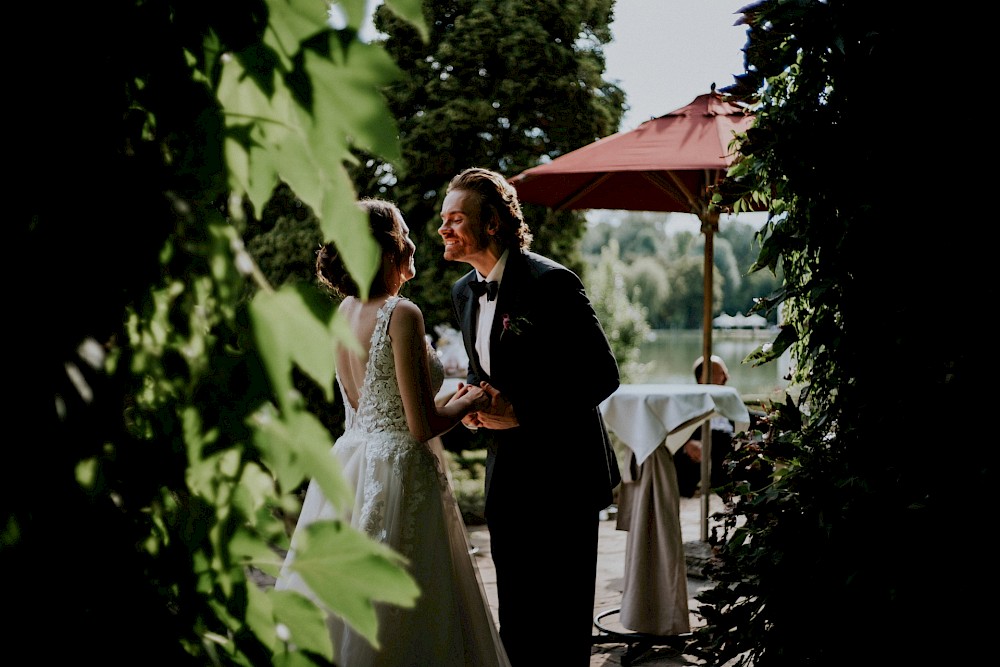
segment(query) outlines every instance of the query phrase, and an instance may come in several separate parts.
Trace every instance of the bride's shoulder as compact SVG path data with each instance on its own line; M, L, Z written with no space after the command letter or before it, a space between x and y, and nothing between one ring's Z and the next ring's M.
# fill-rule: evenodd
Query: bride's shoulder
M394 307L392 313L389 323L389 329L390 333L394 338L398 338L403 335L423 334L424 325L422 312L414 302L404 298L400 298Z
M422 313L419 307L412 301L403 297L399 297L393 309L393 319L399 318L402 321L412 321L413 317L422 320Z

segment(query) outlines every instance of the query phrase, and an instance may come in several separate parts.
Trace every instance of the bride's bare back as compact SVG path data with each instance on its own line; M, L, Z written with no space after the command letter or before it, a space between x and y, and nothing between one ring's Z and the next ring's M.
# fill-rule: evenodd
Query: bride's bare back
M395 373L409 430L418 441L424 442L445 432L455 426L481 392L477 388L463 398L453 399L447 406L439 407L435 404L435 391L432 382L422 313L416 305L407 299L401 299L390 315L388 332L395 362ZM337 372L347 401L355 411L360 404L369 352L368 346L375 328L379 311L386 302L382 298L366 302L349 296L341 304L340 311L363 351L358 354L345 345L337 345L336 356ZM480 399L482 409L488 405L488 396Z

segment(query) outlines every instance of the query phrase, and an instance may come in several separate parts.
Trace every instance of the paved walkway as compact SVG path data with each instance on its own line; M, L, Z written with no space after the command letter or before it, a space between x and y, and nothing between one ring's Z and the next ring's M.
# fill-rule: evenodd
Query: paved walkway
M614 517L600 523L597 579L594 616L619 607L621 601L627 531L616 530ZM607 667L632 664L642 667L687 666L701 664L694 657L682 655L668 646L656 646L645 652L614 634L602 633L595 625L594 634L601 637L592 649L591 667ZM485 526L470 527L470 540L477 551L477 563L491 607L496 617L497 607L495 571L489 549L489 534ZM682 537L685 544L701 542L701 498L681 498ZM698 592L711 585L706 579L688 576L688 590L692 629L704 623L694 612L699 604L695 598ZM607 630L627 634L628 630L617 624L617 614L611 614L601 620L601 626ZM711 499L710 514L722 510L722 500L713 495Z
M601 618L601 625L608 633L594 627L595 642L590 663L590 667L609 667L635 665L639 667L688 667L701 664L692 656L686 656L664 644L645 650L615 633L627 635L631 632L617 624L617 613ZM628 532L617 530L614 516L600 523L594 617L620 607L623 584L625 551ZM495 620L497 611L496 576L490 552L490 543L488 529L484 526L469 527L470 543L476 548L475 558ZM690 555L706 547L701 541L701 498L681 498L680 507L683 540ZM693 612L700 604L694 597L703 589L710 586L710 582L702 578L689 576L687 583L692 629L701 626L704 622ZM251 576L261 586L273 586L273 578L253 569ZM711 498L710 515L722 510L722 500L713 494Z

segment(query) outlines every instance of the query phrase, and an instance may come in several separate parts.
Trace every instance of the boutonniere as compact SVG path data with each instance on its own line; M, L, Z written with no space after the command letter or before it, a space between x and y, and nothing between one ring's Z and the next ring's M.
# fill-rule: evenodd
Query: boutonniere
M522 335L531 324L529 320L523 316L512 316L509 314L502 315L502 322L503 330L500 337L509 332L513 335L518 336Z

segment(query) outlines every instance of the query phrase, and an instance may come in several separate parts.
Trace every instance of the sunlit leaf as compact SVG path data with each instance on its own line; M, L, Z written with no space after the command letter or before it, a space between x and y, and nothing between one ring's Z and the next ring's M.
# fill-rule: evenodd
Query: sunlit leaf
M304 479L311 478L319 485L325 497L337 507L343 507L352 500L353 494L345 480L337 460L330 454L333 443L328 430L311 414L305 411L293 410L279 418L273 414L258 422L254 435L255 444L261 449L263 458L275 475L284 490L296 489Z
M274 74L274 91L269 98L236 58L230 57L223 60L222 74L216 95L225 112L227 135L225 148L227 159L235 159L234 168L229 171L230 187L237 192L245 192L258 210L262 210L277 184L280 159L278 147L292 140L295 135L302 136L302 129L297 127L298 115L288 90Z
M427 43L429 39L429 30L424 19L421 0L385 0L385 4L398 16L402 19L410 23L418 32L423 42Z
M322 168L304 130L296 124L295 130L273 137L281 141L271 151L274 166L277 171L277 178L289 185L299 198L312 208L318 209L328 189L329 176ZM269 178L267 174L262 173L257 178ZM278 135L272 129L271 135ZM257 176L252 170L251 176Z
M280 53L286 54L298 52L301 43L325 29L329 29L327 23L327 3L317 0L267 0L269 32L273 32L277 41L276 48ZM265 36L265 41L269 42L269 36Z
M252 326L263 362L273 383L278 402L285 409L297 396L292 381L292 367L293 363L310 376L322 387L328 400L333 401L334 358L329 320L320 319L324 307L328 312L324 315L329 318L329 303L321 302L321 295L314 289L298 285L290 286L286 285L275 292L260 291L254 298L249 307Z
M377 643L377 621L373 604L377 601L409 608L414 606L420 589L404 568L406 560L393 550L340 522L330 521L317 521L298 534L295 558L291 566L323 603L373 643Z
M251 582L247 589L247 606L245 618L245 623L268 649L273 651L279 646L279 640L277 636L275 614L272 603L274 599L274 595L269 595Z
M330 5L330 15L332 19L330 23L332 27L338 30L349 28L356 32L360 31L367 17L366 10L370 0L334 0Z
M402 77L402 73L383 48L351 41L346 51L338 48L332 49L333 61L321 57L313 52L306 52L305 67L316 87L313 111L315 117L314 130L322 132L335 131L348 137L351 143L390 162L401 159L398 137L398 125L381 90Z
M274 481L271 475L254 462L247 462L242 469L237 493L234 497L234 501L248 519L252 520L259 510L267 505L274 493Z
M333 657L333 645L325 619L325 613L311 601L300 593L284 590L271 590L268 594L275 623L271 628L276 628L285 636L275 635L277 642L287 641L291 649L309 651L319 654L332 661ZM342 573L335 576L343 577Z
M252 126L248 124L230 126L227 130L223 148L228 174L229 188L235 194L241 196L245 194L249 197L250 169L250 150L252 141L250 137Z
M371 235L367 216L357 207L352 188L349 195L342 187L340 192L326 197L323 206L320 210L320 225L326 241L332 240L340 253L346 267L360 288L360 298L366 299L372 279L381 266L381 251ZM333 185L351 187L349 181L337 179Z
M220 491L229 488L219 484L219 479L230 477L223 469L238 464L240 454L234 450L225 450L203 459L191 459L185 473L185 479L192 492L214 503L219 503L229 498L219 496Z
M280 567L284 558L277 552L263 539L254 533L243 529L233 531L229 544L229 551L233 561L241 566L252 565L273 576L277 574L276 566Z

